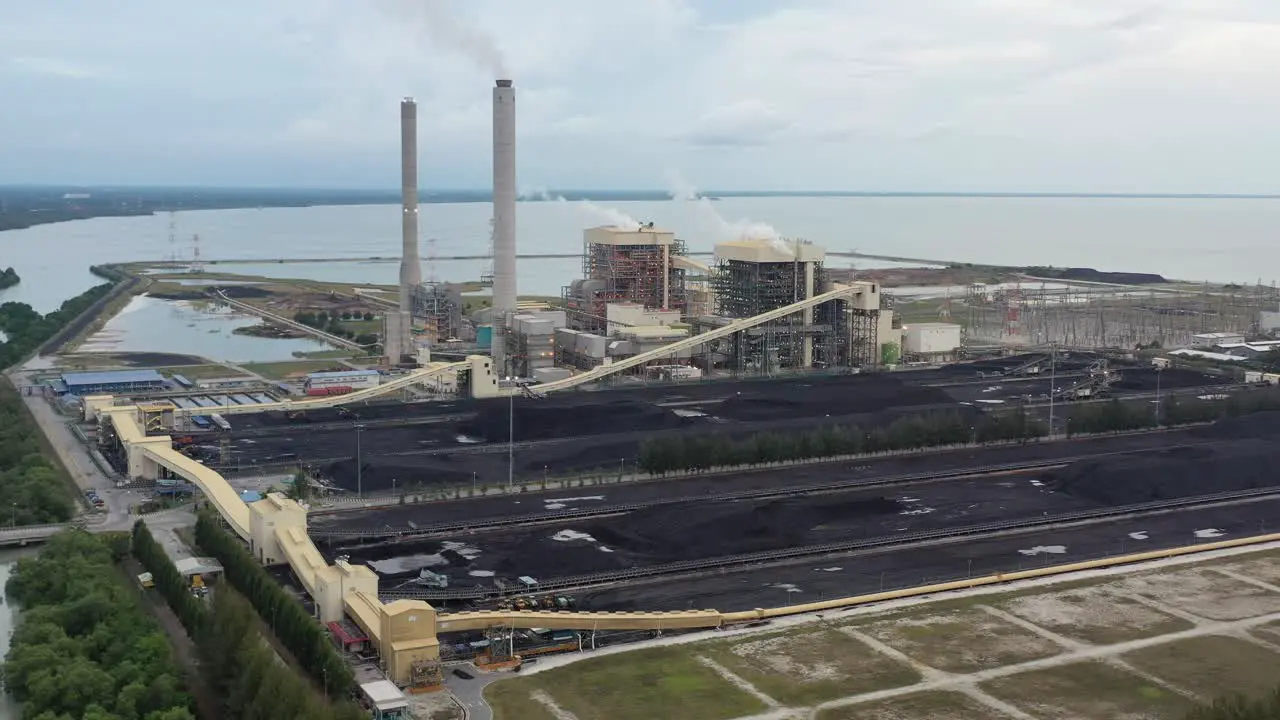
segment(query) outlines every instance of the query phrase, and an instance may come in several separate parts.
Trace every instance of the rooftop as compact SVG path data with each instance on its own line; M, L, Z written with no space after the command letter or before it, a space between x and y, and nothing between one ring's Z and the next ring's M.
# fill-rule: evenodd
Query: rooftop
M186 576L197 574L211 574L222 573L224 568L216 559L208 557L186 557L175 562L175 566L181 575Z
M825 248L810 243L784 239L753 238L722 242L715 245L714 252L717 259L756 263L822 262L825 257Z
M68 387L88 385L111 384L164 383L164 378L154 370L127 370L121 371L63 373L60 378Z
M319 372L311 373L306 376L309 378L332 378L355 377L366 377L380 374L378 370L351 370L349 371L341 371Z
M407 707L408 703L405 695L395 684L388 680L378 680L360 685L362 691L372 704L380 711L384 711Z

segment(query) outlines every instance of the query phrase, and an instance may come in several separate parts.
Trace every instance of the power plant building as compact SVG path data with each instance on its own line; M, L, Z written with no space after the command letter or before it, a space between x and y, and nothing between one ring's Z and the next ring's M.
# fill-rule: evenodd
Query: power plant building
M674 259L684 254L684 245L672 232L655 228L651 222L636 228L626 228L605 226L587 229L584 233L583 278L564 288L564 299L571 327L593 333L608 333L608 305L615 303L629 303L655 310L669 310L682 313L686 310L685 269L676 267Z

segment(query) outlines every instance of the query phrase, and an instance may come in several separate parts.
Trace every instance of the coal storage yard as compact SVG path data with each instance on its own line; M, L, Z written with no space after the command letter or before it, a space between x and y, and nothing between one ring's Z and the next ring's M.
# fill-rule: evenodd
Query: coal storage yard
M595 508L672 495L690 500L613 515L598 515L559 523L465 533L435 540L337 543L325 552L372 565L388 590L413 588L421 569L448 576L451 589L485 586L527 575L542 580L841 541L889 537L917 531L961 528L987 522L1028 518L1277 485L1275 440L1280 437L1280 413L1262 413L1206 426L1168 432L880 459L862 465L836 464L797 468L798 479L783 470L737 476L595 487L551 493L387 509L370 513L387 527L417 511L425 522L533 513L553 509ZM1274 496L1227 505L1187 508L1152 516L1111 520L1085 526L1033 530L1003 538L954 539L928 548L896 548L675 580L655 579L585 592L580 599L586 609L676 609L692 605L730 610L761 606L763 597L778 596L771 604L874 591L881 582L893 587L1008 569L1181 545L1276 528ZM922 471L923 467L973 467L1013 461L1021 452L1046 457L1080 456L1142 447L1146 450L1078 460L1056 470L973 477L756 500L707 501L696 494L733 491L747 477L757 487L788 486L838 475L875 478ZM313 527L358 526L370 519L353 516L317 517Z
M646 439L674 434L711 433L740 437L764 431L788 432L821 424L872 427L904 415L943 411L976 414L1027 403L1044 403L1051 382L1048 377L976 379L979 372L996 372L1021 365L1029 355L984 363L877 375L853 375L766 381L735 381L559 394L540 399L527 398L359 405L345 410L316 410L291 418L282 412L234 416L230 463L221 464L215 456L205 459L218 469L251 471L256 467L305 462L339 488L369 492L476 484L506 483L508 424L514 424L514 471L518 480L536 481L543 477L577 473L626 474ZM1220 383L1221 379L1190 371L1166 370L1159 377L1168 392ZM1148 368L1125 368L1117 387L1128 393L1145 393L1155 388L1155 371ZM1092 358L1058 359L1060 371L1082 373ZM356 422L366 425L360 435L361 472L356 469Z
M389 543L378 548L340 547L333 551L369 565L385 577L388 588L415 576L421 567L450 576L451 587L473 585L476 577L497 577L511 581L520 576L532 576L541 580L689 560L968 525L1014 517L1098 507L1098 504L1055 494L1033 477L999 476L987 478L918 484L900 488L866 490L762 500L696 501L635 510L622 515L584 519L560 525L545 525L487 532L466 532L437 541ZM574 508L573 498L563 498L558 504Z

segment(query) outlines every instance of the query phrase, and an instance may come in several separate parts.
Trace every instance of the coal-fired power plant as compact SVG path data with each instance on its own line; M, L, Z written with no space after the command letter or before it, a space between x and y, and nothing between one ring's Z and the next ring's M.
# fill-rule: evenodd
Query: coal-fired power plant
M415 354L412 326L413 290L421 284L421 268L418 249L419 224L417 154L417 123L416 102L411 98L405 98L401 104L402 253L399 280L399 309L387 317L385 339L385 352L391 364L399 364Z
M509 374L506 354L506 343L517 302L516 271L516 173L515 140L515 95L512 80L498 79L493 92L493 211L494 229L493 318L492 356L495 371L501 374Z

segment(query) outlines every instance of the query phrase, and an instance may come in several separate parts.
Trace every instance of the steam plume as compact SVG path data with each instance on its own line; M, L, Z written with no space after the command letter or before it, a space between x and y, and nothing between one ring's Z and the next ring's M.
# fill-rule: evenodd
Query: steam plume
M788 255L794 256L794 248L782 239L778 230L768 223L744 219L731 221L723 217L715 207L711 200L699 194L696 187L676 169L669 169L666 173L668 191L673 200L691 202L695 203L702 220L718 241L735 240L768 240L778 250Z
M389 14L407 21L420 28L438 45L466 56L497 79L509 77L503 56L494 37L482 29L470 24L456 13L450 0L382 0L381 4Z
M525 197L535 198L544 201L563 203L573 205L594 219L608 225L628 230L636 230L641 227L641 223L629 215L615 208L599 205L588 200L570 201L562 196L551 193L544 189L539 189L534 191L526 193Z

